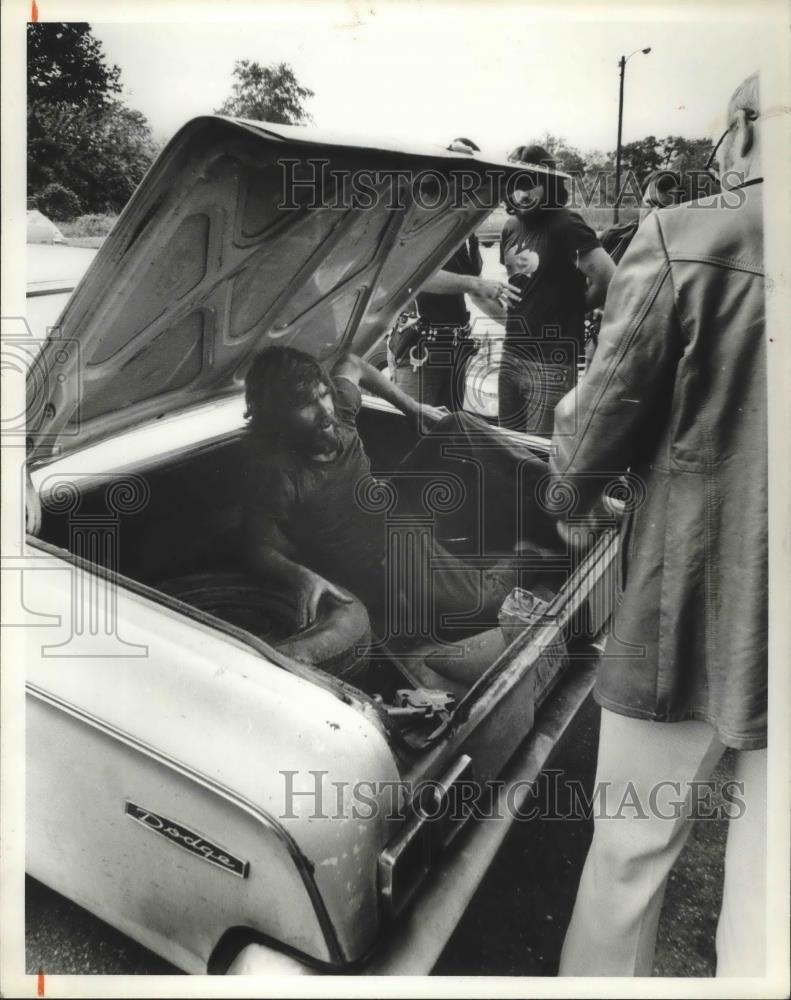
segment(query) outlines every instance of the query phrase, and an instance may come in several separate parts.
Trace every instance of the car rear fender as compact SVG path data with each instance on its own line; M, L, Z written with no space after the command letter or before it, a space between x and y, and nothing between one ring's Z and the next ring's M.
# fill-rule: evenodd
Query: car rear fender
M378 930L376 859L393 830L383 805L358 818L345 808L355 781L397 782L399 770L382 731L338 694L282 669L242 642L119 585L98 598L101 574L70 564L39 547L25 586L25 607L30 609L28 664L28 864L30 873L188 971L202 970L226 928L245 925L313 960L335 965L355 959L369 948ZM94 615L102 607L114 607L112 629Z

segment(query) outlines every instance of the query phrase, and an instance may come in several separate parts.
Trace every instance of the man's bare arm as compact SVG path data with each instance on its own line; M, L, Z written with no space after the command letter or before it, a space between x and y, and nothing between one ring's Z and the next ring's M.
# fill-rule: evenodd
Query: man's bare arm
M381 372L354 354L347 354L334 367L332 374L346 378L368 391L388 401L406 415L420 418L427 427L446 416L448 411L443 407L434 407L422 405L392 382Z
M293 548L280 530L275 522L265 516L259 519L251 512L246 519L246 537L250 543L247 549L249 563L253 572L282 587L296 596L296 628L301 631L316 620L320 601L325 594L343 603L350 603L352 598L323 577L292 559L287 553L293 556Z
M477 299L497 303L503 306L521 301L521 294L518 288L512 285L506 280L492 280L470 275L452 273L444 270L440 270L430 277L422 287L420 291L443 295L463 293L472 295Z
M585 306L588 311L598 307L603 307L606 297L609 284L615 271L615 266L609 254L601 247L597 247L580 256L577 267L586 277L588 282L585 297Z

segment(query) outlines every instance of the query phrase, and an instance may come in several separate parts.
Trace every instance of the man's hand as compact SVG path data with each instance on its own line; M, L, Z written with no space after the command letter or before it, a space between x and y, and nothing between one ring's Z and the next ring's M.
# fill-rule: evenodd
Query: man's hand
M345 604L351 603L353 598L342 591L320 575L303 568L298 581L296 594L297 606L297 630L303 630L314 623L318 614L318 608L322 598L326 595L339 602Z
M433 406L425 404L421 404L419 408L418 415L419 425L422 432L428 431L443 419L449 415L450 411L444 406Z
M342 375L359 385L363 389L372 392L391 403L407 416L417 419L419 428L427 430L448 414L448 410L442 407L421 406L418 401L392 382L388 377L355 355L349 354L340 360L333 369L333 374Z
M521 292L517 287L512 285L506 280L491 280L467 274L457 274L441 270L425 281L421 291L439 295L468 294L490 306L496 303L503 307L521 301Z
M612 526L614 520L623 515L623 505L620 505L620 515L618 506L609 507L607 498L583 516L576 516L570 521L559 520L556 524L558 533L564 543L579 551L586 551L591 545L597 536L607 527Z
M489 302L497 302L503 306L519 303L521 299L520 289L506 281L477 278L476 283L470 290L474 296Z

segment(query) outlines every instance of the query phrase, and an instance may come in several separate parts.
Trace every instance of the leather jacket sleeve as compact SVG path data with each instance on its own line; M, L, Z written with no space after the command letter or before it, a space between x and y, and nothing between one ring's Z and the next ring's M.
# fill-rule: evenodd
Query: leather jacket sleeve
M621 474L641 457L641 446L652 426L668 416L677 363L683 349L681 332L676 312L672 272L657 216L654 212L641 227L617 269L609 288L598 344L590 369L575 390L566 395L556 407L550 469L558 481L566 483L579 496L578 511L583 512L596 504L607 479Z

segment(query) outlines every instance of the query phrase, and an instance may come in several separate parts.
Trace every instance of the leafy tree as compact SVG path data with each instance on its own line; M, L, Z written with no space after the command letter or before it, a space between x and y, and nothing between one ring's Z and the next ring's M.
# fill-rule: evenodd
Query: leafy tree
M650 135L642 139L621 146L621 167L622 175L628 171L634 174L638 180L642 184L647 177L662 166L662 156L659 150L659 142L655 136ZM615 153L612 153L613 159L615 159Z
M564 139L546 133L540 141L540 143L557 163L560 170L574 174L581 174L585 172L587 166L585 158L576 147L568 145Z
M671 168L682 173L695 170L703 170L709 158L712 147L711 141L707 138L687 139L680 137L674 137L675 143L675 154L670 164Z
M28 24L28 103L34 105L39 103L81 105L87 102L102 104L113 94L121 91L119 66L106 64L100 42L93 36L90 26L85 23L36 22Z
M655 170L670 169L681 172L704 168L711 148L709 139L689 139L679 136L669 136L659 139L653 136L648 136L643 139L622 146L622 171L632 171L642 185Z
M283 124L300 124L312 121L311 117L304 106L304 102L315 96L313 91L300 85L290 65L284 62L263 67L257 62L246 60L236 61L233 72L235 80L232 89L233 93L215 113Z
M38 191L55 182L62 182L71 189L86 212L120 212L156 155L156 150L147 121L141 113L127 107L121 101L113 100L102 106L73 107L61 105L40 108L28 138L29 165L28 186L32 192Z
M46 186L36 198L34 206L46 215L61 221L69 221L79 216L83 210L78 197L74 192L60 184L55 182Z
M28 25L28 194L42 207L45 190L51 189L45 200L49 213L64 220L75 211L75 199L83 212L120 212L157 152L146 119L140 112L130 109L117 96L121 91L119 67L107 65L101 45L87 24L33 23ZM72 197L62 195L57 189L67 191Z

